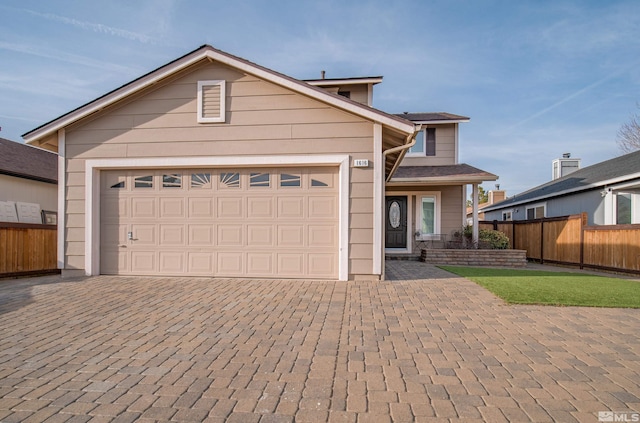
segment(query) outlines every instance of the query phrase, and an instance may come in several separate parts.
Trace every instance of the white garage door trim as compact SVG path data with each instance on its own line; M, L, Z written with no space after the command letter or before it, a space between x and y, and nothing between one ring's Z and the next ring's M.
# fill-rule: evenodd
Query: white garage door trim
M194 157L172 158L116 159L90 159L85 162L85 271L86 275L100 275L100 170L124 169L211 167L248 166L286 166L313 165L317 166L328 165L339 165L339 239L338 272L339 280L348 281L348 265L349 189L349 171L350 157L346 155L329 155L307 156L291 155L293 156L256 156L234 157Z

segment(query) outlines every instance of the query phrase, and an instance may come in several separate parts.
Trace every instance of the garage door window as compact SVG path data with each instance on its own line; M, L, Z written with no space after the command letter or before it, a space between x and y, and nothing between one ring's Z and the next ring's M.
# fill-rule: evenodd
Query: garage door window
M163 188L181 188L182 186L182 176L177 174L170 174L168 175L163 175Z
M284 173L280 174L280 186L283 187L300 187L301 185L301 175L296 175Z
M115 189L124 189L125 187L125 181L121 181L111 186L110 188Z
M250 187L269 187L270 185L270 177L269 173L250 173Z
M192 173L191 176L191 188L211 188L211 173Z
M220 188L240 188L240 176L237 172L235 173L220 173Z
M134 181L134 187L137 188L153 188L153 175L149 175L147 176L136 177Z

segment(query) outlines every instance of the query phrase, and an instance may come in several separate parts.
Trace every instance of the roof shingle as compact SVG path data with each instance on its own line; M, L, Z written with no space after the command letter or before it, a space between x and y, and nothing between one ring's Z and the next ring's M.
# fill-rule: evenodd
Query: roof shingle
M18 177L50 183L57 184L58 179L57 166L57 154L6 139L0 137L0 173Z

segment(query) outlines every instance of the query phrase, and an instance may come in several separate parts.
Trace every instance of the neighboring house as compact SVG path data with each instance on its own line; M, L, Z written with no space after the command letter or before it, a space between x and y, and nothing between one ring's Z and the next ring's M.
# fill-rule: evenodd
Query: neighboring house
M573 171L567 175L551 181L484 209L485 213L485 220L522 220L562 216L587 212L589 225L602 225L640 223L640 151L638 151Z
M49 212L48 216L52 216L56 212L58 204L57 199L57 155L50 152L20 143L0 138L0 222L43 223L42 210Z
M64 274L187 275L234 277L334 279L383 279L385 251L411 252L416 230L423 239L458 228L464 223L466 184L477 185L496 176L458 162L458 123L469 119L449 114L393 115L371 108L373 87L382 77L300 81L206 45L23 135L28 143L59 152L63 166L59 192L64 199L59 221L59 264Z
M478 203L478 220L485 220L485 214L484 209L492 205L502 201L506 199L506 191L497 189L491 190L487 193L487 201L483 203ZM467 218L467 225L473 225L473 207L468 206L466 210Z

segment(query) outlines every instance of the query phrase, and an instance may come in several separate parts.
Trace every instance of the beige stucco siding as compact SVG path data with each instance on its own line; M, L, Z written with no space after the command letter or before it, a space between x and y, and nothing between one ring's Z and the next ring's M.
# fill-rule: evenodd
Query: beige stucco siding
M84 269L85 159L151 158L163 157L293 155L347 154L356 159L373 159L373 123L281 87L214 63L196 69L135 97L127 102L99 113L94 117L66 129L66 212L67 216L66 237L66 266L70 269ZM373 168L350 170L350 201L355 206L350 211L350 230L359 229L358 235L350 245L349 274L371 274L373 266L373 212L371 208L373 192ZM226 80L226 123L198 123L196 99L198 80Z
M426 157L405 156L400 166L435 166L456 164L456 124L439 124L437 125L428 125L428 127L436 127L436 156Z
M0 201L22 202L40 204L41 210L57 211L57 185L55 184L21 178L8 175L0 174Z

